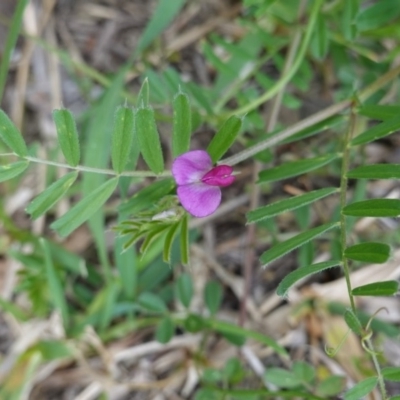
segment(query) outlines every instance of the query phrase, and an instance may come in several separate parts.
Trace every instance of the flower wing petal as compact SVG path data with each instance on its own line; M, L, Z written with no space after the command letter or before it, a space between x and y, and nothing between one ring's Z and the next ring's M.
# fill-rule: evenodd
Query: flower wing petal
M193 150L185 153L177 157L174 161L172 167L172 174L176 181L177 185L185 185L200 181L203 176L212 168L212 161L209 155L206 151L200 150Z
M221 201L221 190L215 186L211 186L201 183L187 185L178 187L177 192L180 201L183 207L192 215L199 218L207 216L215 212Z

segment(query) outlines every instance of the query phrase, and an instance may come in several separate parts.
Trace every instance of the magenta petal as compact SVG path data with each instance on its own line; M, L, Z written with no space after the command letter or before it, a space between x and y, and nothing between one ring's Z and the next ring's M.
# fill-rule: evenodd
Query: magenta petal
M176 181L177 185L186 185L195 182L199 182L206 172L207 173L212 167L212 161L209 155L206 151L200 150L193 150L195 151L190 151L179 156L174 160L172 167L172 174Z
M221 201L221 190L215 186L211 186L201 183L187 185L178 187L177 192L180 201L183 207L192 215L199 218L207 216L215 212Z
M201 180L206 184L210 185L215 186L225 187L231 185L235 180L235 176L232 176L233 168L227 165L218 165L205 174Z

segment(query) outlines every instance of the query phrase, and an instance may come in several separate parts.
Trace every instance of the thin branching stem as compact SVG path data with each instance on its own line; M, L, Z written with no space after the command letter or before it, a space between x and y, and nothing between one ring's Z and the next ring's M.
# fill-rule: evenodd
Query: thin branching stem
M341 174L340 197L340 207L342 211L346 204L347 200L346 198L348 183L347 173L349 169L350 153L350 142L355 132L356 126L356 120L355 105L353 102L351 110L349 125L345 135L343 149L342 169ZM346 217L341 211L340 224L340 231L341 229L340 239L342 255L342 264L347 287L348 294L352 310L356 315L356 308L353 294L352 293L352 289L350 275L350 269L348 261L344 254L347 244ZM371 340L365 338L365 342L371 356L377 374L379 387L381 394L383 400L387 399L385 384L378 359Z
M352 107L349 125L344 138L342 162L340 193L340 207L342 211L346 204L347 200L346 198L348 182L347 175L349 167L350 148L349 144L356 127L356 115ZM350 277L350 270L348 261L344 254L347 244L346 217L341 211L340 222L340 239L342 255L342 264L351 306L354 313L356 313L356 309L352 289Z

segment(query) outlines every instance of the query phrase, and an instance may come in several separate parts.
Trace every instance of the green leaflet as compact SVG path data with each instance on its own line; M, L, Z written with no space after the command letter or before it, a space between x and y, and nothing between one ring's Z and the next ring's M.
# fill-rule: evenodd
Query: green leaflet
M113 168L117 173L121 173L127 164L133 140L134 130L134 111L129 107L122 106L118 108L115 115L115 122L112 140L112 146L111 157Z
M398 367L387 367L382 369L382 374L385 380L391 381L398 382L400 381L400 368Z
M184 93L178 93L175 97L173 103L173 133L172 142L173 156L174 158L188 151L189 149L191 132L192 128L191 123L191 110L190 106L189 97Z
M11 164L0 166L0 182L3 182L13 178L21 174L28 167L29 163L28 161L18 161L16 162Z
M336 153L332 155L324 156L301 160L286 163L276 167L269 169L261 171L259 175L259 179L258 183L268 182L280 180L300 175L319 168L325 165L339 157Z
M344 394L344 400L359 400L361 399L373 390L376 386L378 381L378 377L372 377L365 379L355 385L349 390Z
M252 223L278 215L283 212L293 210L311 203L322 198L339 191L339 189L335 188L326 188L317 190L301 195L282 200L276 202L259 208L251 211L247 215L247 219L248 223Z
M51 228L57 231L61 236L65 237L95 214L98 209L104 204L114 191L118 183L119 178L115 176L115 178L108 180L79 202L60 218L51 224Z
M338 227L338 223L328 223L309 230L301 233L289 239L274 246L265 252L261 255L260 259L264 267L273 261L283 256L289 252L295 249L326 232L327 231Z
M374 199L370 200L366 200L353 203L348 205L343 208L343 214L348 216L363 217L396 217L400 215L400 200L394 199Z
M164 171L164 164L159 135L157 129L154 116L154 112L151 106L137 109L136 118L136 127L141 151L144 159L151 170L158 174Z
M320 272L333 267L339 266L342 264L340 260L331 260L333 261L328 261L315 264L299 268L286 275L284 279L279 283L277 290L277 294L280 296L285 296L292 285L293 286L296 282L306 277Z
M223 293L221 285L216 281L212 280L208 282L207 283L204 290L204 299L207 307L211 315L215 315L219 309L220 308L222 299Z
M386 244L382 243L368 242L354 245L345 249L344 253L345 257L353 260L366 262L377 263L383 263L387 261L390 255L390 246Z
M395 117L388 119L381 123L355 137L350 143L353 146L366 144L375 140L382 138L391 134L399 129L400 129L400 116L397 114Z
M222 157L235 141L237 136L240 131L242 124L242 119L234 115L226 120L221 127L214 136L208 146L207 151L210 155L213 163L215 163Z
M347 175L348 178L357 179L400 179L400 164L376 164L370 165L360 166L348 172Z
M31 202L26 209L26 212L31 215L32 218L35 219L42 215L54 205L58 201L62 198L71 186L75 181L78 175L78 171L74 171L65 175L52 184L48 187Z
M26 145L24 140L21 134L17 128L9 118L4 112L4 111L0 109L0 139L17 155L21 157L25 157L28 153Z
M355 296L391 296L397 294L398 290L399 283L396 281L384 281L380 282L376 282L369 284L357 287L352 290L352 294Z
M59 143L62 151L66 160L70 165L75 166L79 165L80 158L80 154L79 139L74 118L72 114L69 110L65 109L53 110L53 119L55 123L57 131Z

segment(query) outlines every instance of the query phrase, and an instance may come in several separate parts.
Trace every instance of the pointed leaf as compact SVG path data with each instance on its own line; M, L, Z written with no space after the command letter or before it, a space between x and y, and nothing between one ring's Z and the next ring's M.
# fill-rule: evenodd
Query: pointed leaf
M193 295L193 284L191 276L187 273L182 273L178 278L176 282L176 293L177 297L184 307L188 308L192 299Z
M4 112L4 111L0 109L0 139L17 155L21 157L25 157L28 153L26 145L24 140L21 134L17 128L9 118Z
M171 251L174 239L178 231L179 225L180 227L180 223L179 221L177 222L171 226L166 234L164 242L163 255L163 261L169 264L171 259Z
M139 212L160 200L164 196L171 192L175 185L173 179L165 179L157 181L142 189L135 194L127 202L123 203L119 207L119 211L124 214L135 214Z
M111 156L113 168L117 173L121 173L127 164L133 140L134 130L134 111L129 107L122 106L118 108L115 115L115 122L112 140L112 149Z
M348 172L347 175L348 178L357 179L400 179L400 164L375 164L373 165L367 165L358 167Z
M146 77L143 82L140 90L138 95L137 102L137 106L138 108L143 107L148 107L149 103L149 79Z
M346 309L344 316L345 321L348 326L356 335L361 336L363 333L363 329L361 324L358 318L351 309Z
M188 265L189 263L189 232L188 219L188 215L189 214L185 213L181 220L180 244L180 249L181 261L183 265Z
M352 290L352 294L355 296L391 296L397 294L398 290L399 283L396 281L384 281L380 282L376 282L369 284L357 287Z
M370 377L358 383L349 390L344 394L344 400L359 400L361 399L373 390L376 386L378 381L378 377Z
M151 170L158 174L164 171L164 164L160 141L154 116L154 110L150 107L146 107L144 108L138 108L136 115L136 127L141 151L144 159Z
M318 273L327 269L341 265L341 260L334 260L332 261L323 262L304 267L299 268L286 275L284 279L279 283L277 290L277 294L280 296L285 296L292 285L293 286L296 282L302 279L311 275Z
M213 163L216 163L226 152L232 145L235 141L237 136L240 131L242 124L242 119L234 115L226 120L221 127L214 136L208 146L207 151L210 155Z
M274 246L265 252L261 255L260 259L264 267L273 261L283 256L289 252L297 248L313 239L334 228L338 228L338 222L325 224L301 233L289 239Z
M61 178L52 184L47 188L40 194L30 203L26 209L26 212L31 215L32 218L35 219L42 215L54 205L58 201L63 197L70 187L75 181L78 175L78 171L74 171L65 175Z
M247 215L248 223L252 223L278 215L283 212L293 210L311 203L339 191L339 189L335 188L325 188L317 190L301 195L282 200L276 202L259 208L255 210L250 211Z
M329 42L329 35L326 22L323 14L321 13L317 16L316 23L316 28L315 26L316 31L312 38L310 45L311 50L314 57L321 60L325 57L328 50Z
M174 111L173 118L173 139L172 137L173 156L174 158L188 151L189 149L191 132L192 128L191 123L191 111L190 104L188 96L184 93L179 93L174 97L173 107Z
M400 8L395 6L394 5L393 0L381 0L376 3L373 3L367 7L363 8L357 16L356 20L358 31L365 31L383 27L389 23L392 19L397 18L400 14Z
M325 165L338 158L338 155L334 154L332 155L324 156L302 160L295 161L286 163L276 167L267 170L261 171L259 175L259 179L258 183L275 181L285 179L303 174L319 168Z
M29 163L28 161L18 161L16 162L11 164L5 165L0 166L0 182L3 182L13 178L21 174L28 167Z
M109 180L101 185L90 194L75 205L66 213L60 218L51 224L51 228L57 231L63 237L67 236L74 230L95 214L98 209L105 203L114 191L118 183L118 177Z
M383 263L387 261L390 255L390 246L386 244L382 243L368 242L354 245L350 247L346 248L344 253L345 257L353 260L366 262L377 263Z
M398 367L387 367L382 369L382 374L385 380L397 382L400 382L400 368Z
M353 203L348 205L343 208L343 213L344 215L360 217L396 217L400 215L400 200L396 199L374 199L370 200L366 200Z
M393 118L391 118L381 123L355 137L350 143L353 146L366 144L389 135L396 131L400 129L400 116L397 115Z
M59 143L62 151L66 160L69 164L73 166L77 166L79 162L80 158L80 154L79 139L74 118L72 114L69 110L65 109L55 109L53 112L53 119L55 123L57 131Z
M173 336L174 335L175 327L173 321L168 317L164 317L159 323L156 329L155 336L156 340L159 342L164 344L169 342Z

